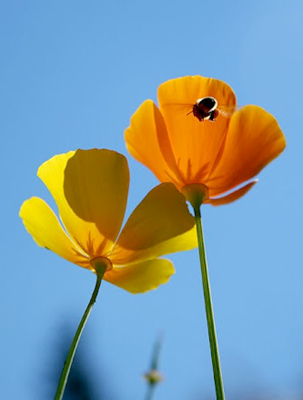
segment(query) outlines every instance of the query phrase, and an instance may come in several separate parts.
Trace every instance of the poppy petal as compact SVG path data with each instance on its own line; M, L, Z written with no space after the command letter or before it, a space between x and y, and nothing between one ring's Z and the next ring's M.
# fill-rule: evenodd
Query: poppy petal
M286 146L286 142L283 134L275 118L259 106L245 106L244 108L235 113L231 119L225 144L222 153L221 158L216 167L212 172L208 182L206 183L210 191L210 196L215 196L226 191L230 190L234 187L255 177L266 165L280 154Z
M179 192L173 184L169 183L163 183L154 188L143 200L132 213L123 229L119 238L110 256L113 263L123 265L157 257L165 254L192 249L197 246L197 241L194 218L189 212L184 195Z
M209 203L215 206L227 204L233 202L237 200L248 192L258 181L257 179L256 179L237 190L225 196L217 198L212 198L208 199L205 203Z
M104 275L104 279L109 282L132 293L142 293L157 288L159 285L167 283L171 276L175 271L173 265L169 260L163 259L157 259L155 260L150 260L135 264L130 265L123 267L115 267Z
M227 131L230 118L219 114L217 120L213 122L209 120L200 121L193 113L193 107L197 100L204 97L214 97L217 101L219 106L228 108L235 109L236 105L236 99L233 91L227 84L221 81L209 78L205 78L200 76L189 76L171 80L159 86L158 95L160 109L165 121L172 148L178 167L182 174L184 185L195 183L204 183L216 160Z
M67 231L76 243L88 254L92 257L106 254L112 247L121 227L125 211L129 182L129 173L126 158L120 154L113 151L92 149L87 151L79 150L56 156L43 164L38 171L38 175L49 189L57 204L60 216Z
M23 203L20 210L20 215L27 230L39 246L46 248L54 252L60 256L73 263L81 264L85 263L89 268L89 263L86 264L87 256L81 254L81 250L77 245L73 243L64 230L57 217L50 207L41 198L33 197Z
M144 102L132 116L130 126L126 129L125 134L126 147L130 154L140 162L152 170L157 177L162 182L174 180L178 181L179 175L176 163L172 151L163 117L155 104L150 99Z

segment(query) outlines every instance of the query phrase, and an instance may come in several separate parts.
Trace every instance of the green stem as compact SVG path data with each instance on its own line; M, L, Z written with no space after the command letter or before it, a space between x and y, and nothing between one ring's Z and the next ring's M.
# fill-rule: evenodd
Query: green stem
M152 399L154 392L155 386L154 384L150 384L149 383L148 388L146 395L145 400L152 400Z
M102 280L104 274L106 270L106 265L102 264L104 265L99 265L99 268L96 268L97 278L96 282L95 287L90 300L82 318L76 332L70 348L63 368L55 397L55 400L61 400L63 397L68 378L72 364L77 348L79 342L83 331L87 321L97 297Z
M200 205L193 206L194 210L198 241L202 280L205 304L206 313L208 328L209 341L210 345L214 379L215 383L216 395L217 400L223 400L225 399L220 362L216 332L213 309L211 295L206 256L203 234L202 226L200 209Z
M148 383L148 386L146 395L145 400L152 400L155 389L158 383L162 380L162 376L161 375L158 371L158 366L159 356L162 344L162 336L163 335L159 336L155 344L154 345L151 363L149 372L145 375L145 377Z

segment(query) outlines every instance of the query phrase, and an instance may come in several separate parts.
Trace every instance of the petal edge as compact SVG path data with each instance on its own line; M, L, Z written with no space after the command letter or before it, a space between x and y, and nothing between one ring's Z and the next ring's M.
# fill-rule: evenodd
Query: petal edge
M67 235L54 212L45 201L37 197L32 197L24 202L21 207L19 214L23 222L26 229L30 234L38 245L52 251L63 258L73 263L82 263L86 261L86 256L80 253L80 249L73 243Z
M175 272L173 265L169 260L163 259L157 259L155 260L150 260L142 262L143 263L134 264L122 267L115 267L104 275L104 279L113 284L134 294L139 293L143 293L155 289L160 285L168 282L170 278Z
M174 252L192 249L197 246L197 241L194 218L189 212L184 195L180 193L172 183L163 183L151 190L133 212L126 223L116 244L113 249L111 256L113 263L123 265L157 257Z

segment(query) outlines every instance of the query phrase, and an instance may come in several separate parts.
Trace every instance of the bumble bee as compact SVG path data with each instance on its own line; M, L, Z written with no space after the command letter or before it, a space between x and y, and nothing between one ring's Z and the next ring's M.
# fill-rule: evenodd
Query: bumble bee
M229 107L219 106L217 100L213 97L210 96L198 99L194 105L192 106L192 110L188 113L186 115L192 114L201 122L205 120L215 121L218 118L219 114L226 117L230 117L236 110L236 107L233 106Z

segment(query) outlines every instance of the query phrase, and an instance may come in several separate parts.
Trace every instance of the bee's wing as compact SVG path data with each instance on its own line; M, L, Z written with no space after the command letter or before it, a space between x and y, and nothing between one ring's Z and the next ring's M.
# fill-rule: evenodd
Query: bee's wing
M234 105L227 106L219 105L217 108L219 112L219 114L226 118L230 118L233 114L241 108L241 107Z

